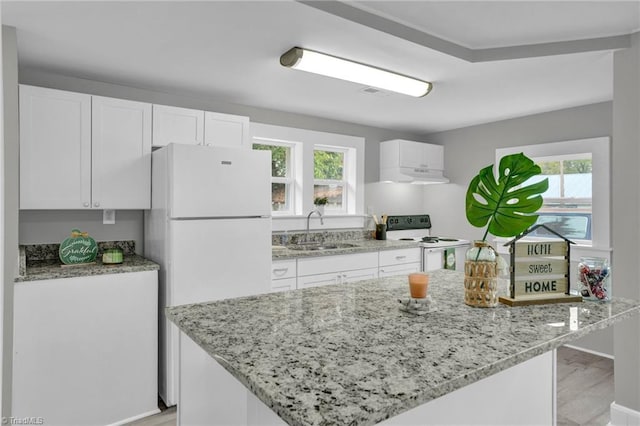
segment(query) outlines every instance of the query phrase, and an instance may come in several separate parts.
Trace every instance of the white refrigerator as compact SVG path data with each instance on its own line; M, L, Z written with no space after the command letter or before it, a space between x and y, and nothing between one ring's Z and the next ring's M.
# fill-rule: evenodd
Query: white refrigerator
M159 280L159 393L167 406L176 405L178 396L179 331L164 315L164 307L268 293L270 284L271 246L271 161L269 152L205 146L170 144L152 153L152 208L145 213L145 256L160 264Z

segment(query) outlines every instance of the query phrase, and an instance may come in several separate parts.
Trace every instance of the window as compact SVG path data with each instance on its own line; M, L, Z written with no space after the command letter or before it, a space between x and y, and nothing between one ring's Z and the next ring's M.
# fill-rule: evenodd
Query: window
M542 175L531 178L529 182L535 182L547 178L549 182L549 188L543 195L544 203L539 212L538 224L543 224L567 238L574 240L591 240L592 192L592 164L591 153L549 157L532 158L532 160L542 168ZM550 233L541 227L532 234L538 236L546 236Z
M538 181L545 178L549 178L549 189L543 194L544 204L538 213L539 218L537 223L545 225L578 244L606 250L610 247L610 157L608 136L595 138L504 148L496 150L496 165L504 155L522 152L534 161L541 167L543 175L534 177L531 181ZM541 237L546 237L548 233L542 228L529 235Z
M364 211L364 157L365 141L363 137L345 135L257 123L250 123L254 149L270 150L274 161L272 171L272 230L279 231L306 228L307 216L314 208L314 198L328 197L324 215L331 217L330 222L323 221L333 228L354 228L364 226L366 218ZM320 229L319 220L310 220L311 228Z
M346 150L333 147L327 147L323 146L314 148L314 199L326 197L328 200L325 209L330 211L343 212L347 210L346 196L347 192L345 188L347 183L345 177L346 161Z
M265 141L265 143L253 143L253 149L270 151L272 160L272 175L271 179L272 185L272 212L281 214L286 213L292 214L294 205L293 198L294 194L293 187L293 167L292 156L293 146L269 141Z

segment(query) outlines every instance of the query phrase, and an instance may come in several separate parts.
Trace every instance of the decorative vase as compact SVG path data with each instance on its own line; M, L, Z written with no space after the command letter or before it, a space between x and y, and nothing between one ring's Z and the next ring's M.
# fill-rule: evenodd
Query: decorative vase
M315 209L322 215L326 214L325 213L325 204L315 204Z
M465 261L465 274L464 283L465 287L464 300L466 305L477 307L495 307L498 303L498 281L497 254L487 241L478 240L474 242L472 247L467 250Z
M610 301L610 281L611 269L606 258L588 257L581 257L578 266L578 286L580 295L586 300L605 301Z

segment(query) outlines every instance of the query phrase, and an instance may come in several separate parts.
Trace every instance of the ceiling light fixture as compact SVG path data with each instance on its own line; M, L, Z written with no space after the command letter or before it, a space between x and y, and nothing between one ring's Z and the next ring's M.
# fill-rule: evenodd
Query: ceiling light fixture
M293 47L280 57L280 62L283 66L362 84L415 97L423 97L431 91L433 85L429 82L423 81L378 68L310 50L297 47Z

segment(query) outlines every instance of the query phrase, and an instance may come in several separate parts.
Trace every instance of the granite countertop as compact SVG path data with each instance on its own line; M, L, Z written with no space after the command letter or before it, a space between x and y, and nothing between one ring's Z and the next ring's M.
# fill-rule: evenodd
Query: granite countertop
M168 308L169 318L286 422L292 425L346 424L355 425L372 425L567 343L595 330L604 328L639 311L640 302L616 298L609 303L552 304L511 308L505 305L486 309L466 306L463 302L463 273L439 269L430 274L430 312L422 317L400 311L397 298L409 296L405 276L328 286ZM572 314L577 314L577 324L570 328Z
M122 264L114 264L104 265L100 259L96 259L96 263L82 266L63 266L59 260L49 260L35 261L26 268L26 273L15 278L13 282L24 282L42 280L110 274L159 270L159 265L139 255L125 255Z
M364 239L362 240L348 240L333 242L327 242L327 244L349 245L351 247L343 247L327 250L306 250L292 249L287 246L276 245L272 246L272 260L278 260L311 257L339 255L370 252L382 250L387 250L409 248L415 248L419 247L417 242L411 241L387 240Z
M58 256L59 244L46 244L20 245L20 261L19 274L14 280L15 283L43 280L111 274L159 270L159 265L135 253L135 241L109 241L107 242L98 242L99 251L94 264L78 266L63 266ZM103 251L115 247L122 249L123 253L123 264L104 265L101 260Z

